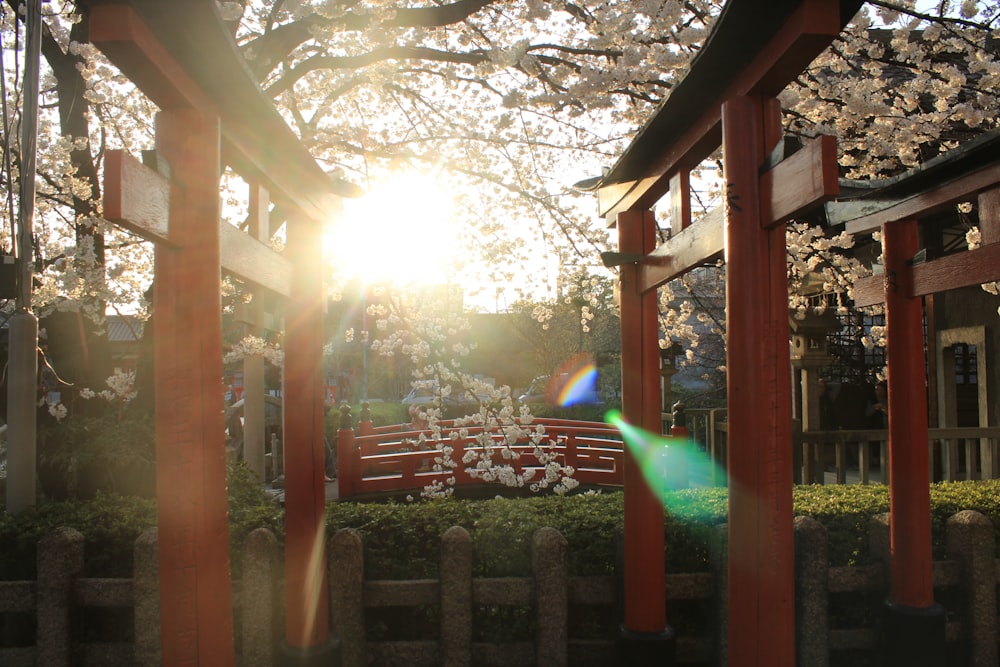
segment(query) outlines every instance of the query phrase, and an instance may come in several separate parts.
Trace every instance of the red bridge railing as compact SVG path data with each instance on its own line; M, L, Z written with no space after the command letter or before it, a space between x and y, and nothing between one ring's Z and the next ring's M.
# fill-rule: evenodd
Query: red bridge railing
M453 421L441 421L439 430L410 430L408 425L373 427L371 421L359 421L356 434L352 427L338 430L337 453L339 498L346 498L419 491L437 482L457 488L487 484L500 485L472 476L477 461L465 462L466 452L473 451L481 455L486 448L482 441L483 428L475 426L456 427ZM559 463L575 469L573 476L581 485L620 486L623 482L622 466L623 452L621 435L617 428L598 422L540 418L523 427L526 431L542 424L545 433L538 446ZM496 464L510 464L518 475L531 468L537 469L535 480L542 478L544 465L536 455L536 446L525 437L506 444L519 456L510 460L502 459L498 452L492 459ZM503 428L487 429L488 437L497 448L504 444ZM455 468L444 464L443 450L446 446L451 448L448 458L455 463Z

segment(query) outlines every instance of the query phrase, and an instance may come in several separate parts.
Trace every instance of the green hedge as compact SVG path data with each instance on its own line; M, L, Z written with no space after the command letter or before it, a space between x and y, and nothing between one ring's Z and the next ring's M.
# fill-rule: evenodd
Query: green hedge
M334 502L327 506L328 534L346 526L358 529L365 540L367 577L393 579L436 576L441 534L452 525L464 526L474 538L476 576L524 576L530 572L530 545L533 532L543 526L555 526L569 541L569 569L576 576L607 574L613 572L615 535L623 516L623 495L620 491L564 497L543 496L515 499L467 500L445 499L431 501L370 503ZM131 569L131 545L142 531L156 524L155 500L101 494L86 501L49 501L16 515L0 514L0 577L29 578L33 575L35 542L58 525L74 527L86 537L88 573L95 576L125 576ZM794 513L814 517L828 528L831 565L860 564L868 561L868 523L873 516L889 511L889 490L882 485L802 486L794 488ZM676 491L668 494L665 533L665 562L669 572L692 572L708 570L708 543L713 529L726 521L728 496L725 488ZM230 468L229 481L230 533L236 567L243 538L256 527L266 526L282 538L282 512L245 465ZM944 556L945 521L961 509L978 510L1000 527L1000 481L939 483L931 486L933 540L936 559Z

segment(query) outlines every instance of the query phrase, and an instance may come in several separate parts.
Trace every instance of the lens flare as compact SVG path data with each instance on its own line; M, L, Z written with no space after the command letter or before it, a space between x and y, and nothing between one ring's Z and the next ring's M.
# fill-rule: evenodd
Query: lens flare
M592 363L588 363L568 377L562 388L559 392L556 401L559 406L566 407L591 402L597 391L597 380L598 374L596 366Z
M576 405L589 405L601 403L597 386L598 373L595 360L590 353L580 353L567 360L550 379L546 392L546 399L550 404L562 407L568 407Z
M722 478L723 472L715 466L708 454L687 438L671 437L654 434L626 422L618 411L610 411L605 419L620 430L626 447L639 466L644 480L652 492L663 500L665 507L670 508L667 492L690 487L713 486L713 478Z

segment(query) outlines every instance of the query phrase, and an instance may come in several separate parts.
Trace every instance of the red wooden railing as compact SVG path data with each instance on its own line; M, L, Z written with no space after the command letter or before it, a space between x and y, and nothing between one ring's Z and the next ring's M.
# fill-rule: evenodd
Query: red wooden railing
M370 421L360 421L357 429L343 428L338 433L337 451L338 473L338 496L342 498L422 490L435 482L456 487L487 484L471 474L476 462L463 463L467 451L473 450L481 454L485 449L481 440L484 428L476 426L457 427L453 421L439 422L439 430L409 430L407 425L373 427ZM622 485L622 440L619 430L605 423L541 418L522 428L529 430L540 424L544 427L544 435L539 445L547 454L554 454L557 462L574 468L573 478L583 485ZM495 453L492 460L499 464L510 463L518 475L530 468L538 469L534 480L540 479L543 467L535 453L536 447L526 437L509 444L518 457L508 462ZM486 429L492 441L499 447L504 439L503 428ZM450 459L456 467L443 466L442 450L451 446ZM447 483L454 476L454 485Z

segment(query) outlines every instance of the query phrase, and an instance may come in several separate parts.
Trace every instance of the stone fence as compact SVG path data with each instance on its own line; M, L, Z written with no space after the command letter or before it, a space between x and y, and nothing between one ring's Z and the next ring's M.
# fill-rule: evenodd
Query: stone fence
M615 664L613 637L572 637L570 619L575 610L596 605L615 610L621 585L615 576L572 577L567 570L568 543L555 528L541 528L532 541L532 576L520 578L473 578L473 543L466 529L454 526L442 535L440 578L404 581L365 580L362 538L354 529L341 530L330 539L328 554L332 634L342 640L343 667L446 665L544 665L548 667ZM82 665L160 665L156 530L149 531L135 542L134 579L83 578L83 538L77 531L63 528L37 544L38 581L0 581L0 620L34 615L33 645L24 645L24 637L6 637L0 645L0 663L6 667ZM845 620L831 616L830 596L852 596L870 611L859 616L874 619L888 588L889 516L871 522L870 546L876 565L829 567L826 529L812 518L795 518L798 665L825 667L838 652L875 652L879 639L874 620L857 627L843 627ZM934 562L934 580L938 598L948 610L947 636L954 665L997 666L997 560L993 524L977 512L963 511L950 518L947 525L947 560ZM711 572L667 575L668 616L678 631L677 662L726 665L726 532L720 527L711 546ZM246 538L242 581L235 585L236 643L241 667L271 666L282 635L280 552L275 536L261 528ZM407 641L376 641L369 638L365 611L383 608L434 608L441 627L432 637ZM535 637L497 645L474 640L475 611L481 607L521 607L534 617ZM85 626L90 618L111 607L126 611L134 625L130 641L94 641ZM684 616L694 605L707 619L702 630Z

